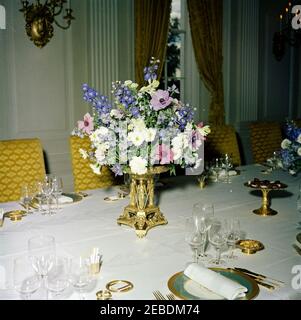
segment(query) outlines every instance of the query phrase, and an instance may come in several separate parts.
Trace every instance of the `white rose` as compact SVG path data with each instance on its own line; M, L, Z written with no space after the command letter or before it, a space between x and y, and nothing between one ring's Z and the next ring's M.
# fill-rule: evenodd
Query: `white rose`
M291 144L291 141L287 139L284 139L281 144L281 148L284 149L288 149Z
M84 150L80 148L79 151L83 159L87 159L88 157L88 153Z
M146 137L146 141L149 142L153 142L155 139L157 132L157 130L153 128L149 128L148 130L147 128Z
M90 166L95 174L96 174L100 175L101 173L100 174L100 169L99 165L95 164L90 164Z
M145 174L147 171L147 161L144 159L140 157L136 157L136 156L132 158L132 159L129 163L132 173L137 174Z
M301 155L301 148L300 146L297 150L297 153L300 157Z
M108 135L109 131L108 128L104 127L101 127L96 130L95 131L96 134L101 136L105 136Z
M299 134L296 140L297 142L301 144L301 134Z

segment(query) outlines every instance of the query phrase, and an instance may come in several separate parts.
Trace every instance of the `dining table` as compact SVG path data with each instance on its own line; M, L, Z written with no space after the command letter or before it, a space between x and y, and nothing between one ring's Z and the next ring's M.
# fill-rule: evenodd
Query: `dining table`
M110 281L125 280L133 284L133 288L127 291L112 293L112 300L153 300L153 291L159 291L164 295L170 293L168 283L172 276L184 270L193 258L193 254L185 239L185 220L192 215L193 205L198 202L212 203L214 207L214 216L222 219L239 218L242 238L259 240L265 248L253 254L244 253L239 247L235 249L235 259L226 259L227 251L222 252L225 262L220 268L243 268L284 282L273 290L259 285L259 291L254 299L265 300L286 300L301 299L301 286L296 279L301 271L301 256L293 245L301 247L296 238L301 226L296 204L300 181L300 176L291 176L288 172L280 170L267 170L263 165L253 164L236 168L237 174L230 177L230 183L216 182L209 180L205 187L200 188L197 176L165 176L156 187L156 200L168 223L149 230L144 238L137 237L134 229L127 226L118 224L117 220L129 202L129 197L119 198L115 201L106 201L117 197L120 186L86 191L86 196L77 202L60 204L59 210L54 214L42 214L35 210L18 221L5 220L0 230L0 300L13 300L22 298L13 285L13 264L16 257L27 253L28 239L36 235L46 234L55 237L57 255L64 255L69 257L88 256L92 254L93 248L97 248L102 256L102 262L99 273L94 275L93 285L85 291L85 300L96 300L97 291L104 290ZM277 180L287 185L286 189L271 191L270 196L271 207L278 213L270 216L263 216L252 213L254 209L258 209L262 203L261 191L246 187L245 183L254 179L273 181ZM18 202L0 203L5 212L23 209ZM80 299L77 291L71 289L59 298L74 300ZM208 243L205 251L211 255L215 255L215 249ZM208 259L200 257L199 264L210 267ZM38 291L32 295L31 299L40 299Z

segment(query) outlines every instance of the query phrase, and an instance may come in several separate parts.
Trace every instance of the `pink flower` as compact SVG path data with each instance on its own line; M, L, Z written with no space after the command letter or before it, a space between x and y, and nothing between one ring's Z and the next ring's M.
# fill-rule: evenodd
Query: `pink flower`
M88 113L84 116L84 120L82 121L78 121L78 129L81 130L86 133L89 134L93 131L94 128L93 121L94 118Z
M160 161L158 162L162 165L166 164L170 164L174 159L174 155L171 149L166 145L162 144L157 146L156 155L156 161Z
M150 100L151 105L155 111L158 111L165 108L170 105L173 100L170 96L169 98L169 91L157 90L152 96L151 102Z

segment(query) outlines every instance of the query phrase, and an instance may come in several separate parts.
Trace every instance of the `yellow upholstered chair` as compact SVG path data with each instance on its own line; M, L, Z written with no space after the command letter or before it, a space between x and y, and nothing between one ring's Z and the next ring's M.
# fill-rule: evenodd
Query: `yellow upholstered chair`
M205 160L213 160L214 158L221 157L227 154L231 156L233 164L237 166L241 165L241 158L237 138L235 130L233 126L229 125L225 125L223 126L210 126L211 132L206 139L205 144Z
M21 187L25 184L30 184L42 179L45 175L45 168L42 147L39 139L21 139L15 140L0 141L0 202L16 201L20 199Z
M250 134L252 154L254 163L261 163L265 162L268 158L272 157L274 152L280 149L282 139L281 126L278 122L255 122L250 125Z
M76 136L71 136L70 139L72 166L74 182L74 187L76 192L87 190L107 187L111 186L115 184L115 179L113 174L107 167L103 167L100 175L96 175L91 169L89 160L83 158L80 153L78 149L83 149L87 151L91 150L90 141L88 137L81 138Z

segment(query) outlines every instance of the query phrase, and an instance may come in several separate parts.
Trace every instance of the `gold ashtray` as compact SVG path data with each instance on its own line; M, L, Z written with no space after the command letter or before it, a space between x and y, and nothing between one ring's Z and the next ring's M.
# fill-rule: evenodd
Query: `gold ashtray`
M240 240L236 243L237 247L239 247L243 253L250 254L255 254L256 252L261 250L264 249L264 245L259 241L258 240L244 239L245 240Z

